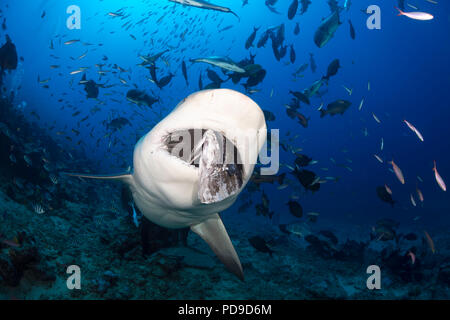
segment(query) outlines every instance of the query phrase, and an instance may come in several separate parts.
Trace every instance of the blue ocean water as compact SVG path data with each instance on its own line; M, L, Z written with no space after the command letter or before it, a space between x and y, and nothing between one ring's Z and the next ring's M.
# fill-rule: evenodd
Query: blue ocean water
M204 86L209 83L206 74L207 64L189 62L190 59L209 56L226 56L237 62L254 55L255 62L268 71L263 81L253 88L256 92L250 93L241 85L226 81L220 87L233 89L248 95L263 109L274 112L276 119L267 123L269 129L280 129L280 141L316 160L316 164L306 167L321 177L339 177L337 182L329 180L316 192L299 191L298 183L288 167L280 166L279 174L285 172L289 186L279 191L278 184L262 184L260 190L250 193L254 203L260 203L262 189L270 201L270 210L276 212L278 221L285 223L296 221L285 204L297 193L304 212L316 212L330 224L346 222L350 238L353 225L372 225L380 218L391 218L415 230L444 229L450 224L450 197L438 187L432 168L434 159L442 179L450 179L450 145L448 141L450 112L447 93L450 87L450 10L450 5L445 0L435 4L423 0L410 2L420 10L435 15L432 21L420 21L397 15L397 1L355 0L349 9L340 11L341 24L332 39L320 49L313 42L315 31L331 11L326 1L314 1L303 15L299 9L293 20L286 18L291 1L280 0L274 5L280 14L272 13L263 1L249 0L245 6L241 0L219 1L239 15L188 7L164 0L130 1L2 1L0 8L7 27L1 31L1 44L7 33L16 46L18 55L23 58L16 70L5 76L4 82L15 94L14 105L26 102L23 112L25 118L42 128L69 153L91 164L101 174L122 172L132 165L133 148L137 140L168 114L185 97L199 90L198 79L201 74ZM301 104L300 112L310 119L307 129L286 115L286 106L293 98L289 91L302 91L326 74L328 65L335 59L339 59L341 68L320 90L328 90L324 95L311 97L311 105ZM285 44L294 46L296 57L294 64L289 61L289 46L286 56L279 61L274 58L270 38L265 47L256 48L256 44L266 29L285 24ZM168 50L156 63L158 78L171 73L176 76L162 90L149 80L148 70L138 66L143 60L138 56L153 55ZM150 108L137 106L126 100L126 93L135 86L160 100ZM344 115L320 117L319 108L339 99L349 100L351 105ZM100 89L98 99L87 99L83 86L78 84L83 74L98 83L114 86ZM369 15L364 12L369 5L378 5L381 11L381 29L369 30L366 25ZM65 11L72 4L81 8L81 30L68 30L66 23L69 15ZM131 125L109 135L103 122L120 116L128 119ZM377 198L376 187L386 184L392 189L395 205L391 206ZM310 53L314 56L317 69L314 73L309 66L299 78L292 75L303 63L310 63ZM401 168L406 181L403 186L389 169L391 159ZM292 152L280 149L280 163L292 166L296 157ZM253 46L247 50L244 44L255 27L259 28ZM423 134L424 143L402 121L408 120ZM245 224L247 215L255 215L254 205L244 214L235 216ZM188 86L183 76L181 62L187 62ZM349 19L357 32L354 41L350 36ZM105 75L100 75L94 64L104 64ZM209 67L225 80L225 74L218 67ZM417 198L416 187L423 191L424 203ZM227 212L236 212L240 203L239 199ZM87 67L83 73L69 75L81 67ZM301 27L298 36L293 33L296 23ZM81 41L68 45L63 43L74 39ZM382 158L384 163L377 162L374 153ZM118 72L114 65L120 66L126 72ZM410 202L411 194L417 203L416 207ZM83 171L82 165L72 171ZM357 110L363 98L362 110ZM121 13L115 17L107 13ZM415 11L407 6L404 11ZM37 81L49 79L45 84ZM345 87L353 91L350 96ZM86 121L79 120L89 115Z

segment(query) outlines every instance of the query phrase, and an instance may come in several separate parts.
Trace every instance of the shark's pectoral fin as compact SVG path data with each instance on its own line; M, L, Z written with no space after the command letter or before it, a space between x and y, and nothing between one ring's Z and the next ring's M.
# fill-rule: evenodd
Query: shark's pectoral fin
M200 236L204 240L205 240L210 247L220 260L227 268L231 272L236 275L239 279L244 280L244 276L242 267L238 256L228 235L224 225L218 214L216 214L201 223L191 226L191 230Z
M133 181L133 176L129 173L118 174L112 175L95 175L76 173L70 173L65 172L61 173L64 174L68 176L75 177L92 179L107 180L115 180L120 181L129 185L131 185Z

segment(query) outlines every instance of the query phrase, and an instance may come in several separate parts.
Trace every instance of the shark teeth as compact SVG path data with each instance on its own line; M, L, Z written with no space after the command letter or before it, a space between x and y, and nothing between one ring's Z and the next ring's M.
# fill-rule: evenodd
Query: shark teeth
M198 198L200 202L206 204L219 202L237 193L242 184L241 173L236 164L227 164L223 163L224 147L219 144L219 140L216 134L213 130L208 130L204 133L202 152L200 157L199 174L199 183Z

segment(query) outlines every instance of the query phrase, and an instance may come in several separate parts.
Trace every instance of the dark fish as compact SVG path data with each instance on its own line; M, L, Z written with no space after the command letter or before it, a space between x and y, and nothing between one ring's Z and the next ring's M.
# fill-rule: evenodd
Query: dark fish
M267 198L265 201L264 198L265 195L263 191L263 203L261 204L257 204L255 207L257 216L261 215L265 217L269 217L271 220L275 212L269 210L268 203L265 202L267 202Z
M309 0L301 0L302 7L301 10L300 14L302 14L303 16L304 12L305 14L308 8L311 3L311 1Z
M274 45L274 43L272 40L272 49L275 57L277 61L280 61L281 59L278 47Z
M298 119L299 123L300 124L305 128L309 127L308 126L308 123L310 119L311 118L306 118L304 115L297 111L293 108L287 108L286 111L287 115L292 119Z
M293 65L295 62L296 58L296 54L292 44L290 46L290 61Z
M46 13L44 10L41 15L41 18L44 18L46 14Z
M276 5L277 0L266 0L265 3L266 7L272 12L276 14L280 14L274 7L275 3Z
M392 194L389 194L384 186L378 186L376 189L377 194L379 198L383 201L388 203L392 205L390 206L394 206L395 201L393 199L391 195Z
M309 99L304 93L296 91L291 91L290 89L289 93L293 95L298 99L303 102L309 105L310 104L310 100Z
M298 165L300 167L304 167L308 165L312 160L313 159L305 155L299 154L296 155L295 164Z
M258 236L255 236L248 239L250 244L258 251L265 253L269 253L270 257L274 251L273 251L268 247L266 242L262 237Z
M295 17L298 7L298 0L293 0L290 6L289 5L288 14L288 19L291 20Z
M259 28L254 27L254 31L252 33L246 41L245 46L246 49L248 49L253 46L253 43L256 37L256 34L259 29Z
M268 39L270 34L270 30L268 30L264 32L259 40L257 44L257 48L265 47L265 45Z
M276 35L276 40L277 46L281 46L285 39L285 24L283 23L278 27Z
M292 109L296 110L300 108L300 104L298 99L294 97L294 98L291 99L291 101L288 106Z
M326 76L322 77L324 78L322 79L329 80L330 77L336 75L340 67L340 63L339 59L334 59L329 65L327 69L327 73Z
M301 113L296 111L295 113L295 117L298 119L299 123L300 124L305 128L309 127L308 126L308 123L310 119L311 118L307 118L302 114Z
M86 74L83 74L82 81L84 85L84 90L85 90L87 94L87 98L94 98L94 99L98 97L99 93L98 85L92 80L87 81L86 76Z
M321 109L320 112L320 116L322 119L325 115L329 114L331 116L335 116L333 115L339 114L343 115L346 110L350 107L351 103L351 102L344 100L338 100L336 101L331 103L327 105L327 110Z
M282 24L280 26L273 28L269 29L270 31L270 36L272 43L272 47L274 50L277 49L283 44L285 37L285 26L286 25Z
M294 35L298 35L300 31L299 23L297 22L295 27L294 30Z
M316 45L320 48L321 48L327 44L331 39L334 35L334 34L341 23L339 19L339 10L337 10L325 19L324 19L319 27L316 31L314 37L314 41Z
M185 61L182 61L182 72L185 79L187 85L189 85L188 80L187 74L187 70Z
M274 121L276 118L273 112L272 112L268 110L263 110L264 116L266 121Z
M149 107L150 107L155 103L159 101L159 99L156 99L146 94L145 92L134 89L128 91L126 97L129 101L139 105L145 105Z
M350 28L350 35L353 40L355 39L355 30L352 24L351 20L348 20Z
M318 191L320 188L320 183L314 181L317 181L317 176L314 172L307 170L299 170L295 168L293 173L292 173L299 181L306 190L314 191Z
M150 74L151 77L154 82L155 83L157 84L158 82L156 74L156 66L153 64L148 67Z
M246 83L242 85L246 88L247 91L250 87L251 87L255 86L262 82L264 79L266 75L266 70L262 69L254 73L248 78Z
M93 80L89 80L86 84L85 82L85 86L84 90L85 90L87 94L87 98L97 98L99 94L99 90L97 85Z
M303 209L301 205L297 202L295 201L290 201L286 204L289 206L289 210L292 215L298 218L301 218L303 214Z
M220 85L225 80L222 80L216 72L208 68L207 71L207 77L214 83L216 83Z
M170 74L162 78L156 83L159 88L161 89L168 85L174 76L174 74L170 73L168 73Z
M219 32L222 32L230 29L233 28L233 25L228 25L230 26L227 26L219 30Z
M129 125L131 126L131 124L129 120L123 117L119 117L114 119L109 122L104 121L103 124L107 127L108 131L110 129L114 131L116 131L121 130L124 126Z

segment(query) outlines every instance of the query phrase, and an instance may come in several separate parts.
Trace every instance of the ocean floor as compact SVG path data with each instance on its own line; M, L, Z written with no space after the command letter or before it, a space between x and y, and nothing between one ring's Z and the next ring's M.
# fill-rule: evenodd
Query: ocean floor
M241 281L227 271L203 241L190 231L186 247L181 245L160 250L143 258L139 231L129 218L127 212L117 208L111 209L110 194L116 194L120 198L120 189L114 183L80 182L80 193L84 185L93 183L104 188L104 192L98 192L100 200L94 209L87 203L66 201L62 208L38 214L28 207L11 200L4 192L0 192L0 233L6 239L19 239L17 245L2 244L0 248L0 298L5 299L445 299L449 299L449 264L443 269L444 253L427 254L416 260L415 264L421 263L420 271L409 269L410 276L392 270L392 266L387 267L381 266L381 290L369 290L366 286L367 266L376 261L395 241L375 241L363 247L342 244L341 239L332 252L325 253L319 245L313 246L300 236L287 234L259 217L250 217L246 224L236 223L239 213L222 214L223 219L244 268L245 281ZM65 272L69 265L78 265L81 270L81 289L69 290L65 283L69 275ZM247 240L254 235L262 236L273 251L272 257L267 253L257 251ZM441 248L449 249L450 237L442 235L434 240ZM320 225L311 226L313 234ZM64 188L65 181L61 179L59 187ZM349 256L338 257L345 251ZM338 229L345 235L342 225ZM353 232L356 238L359 232Z

